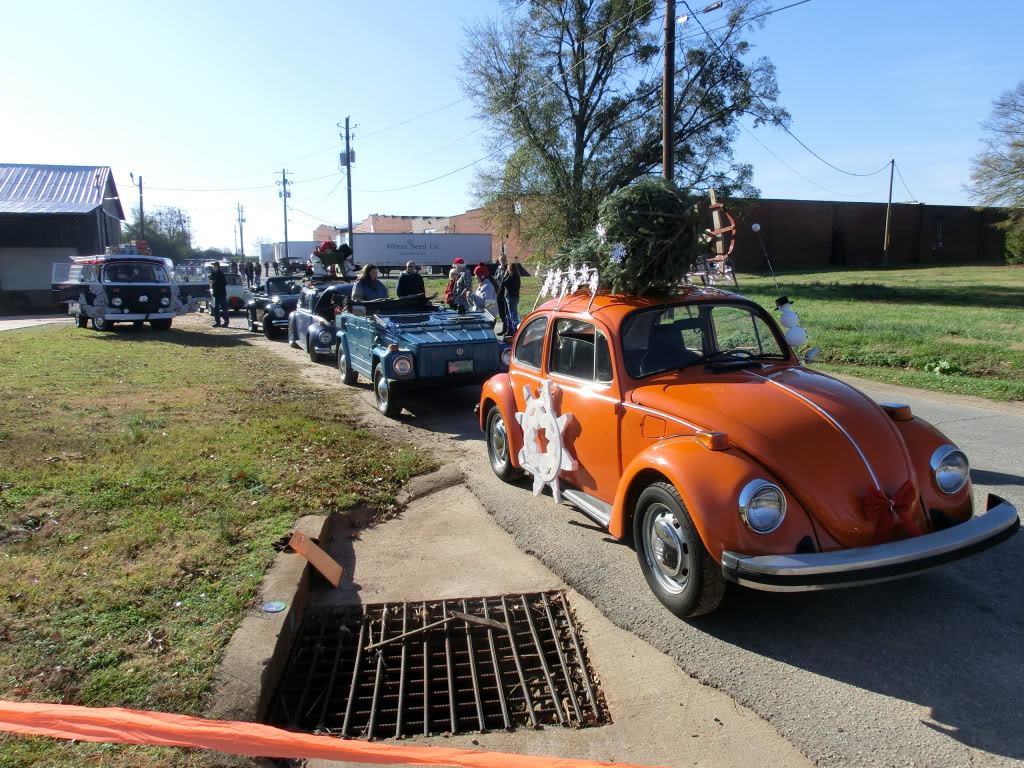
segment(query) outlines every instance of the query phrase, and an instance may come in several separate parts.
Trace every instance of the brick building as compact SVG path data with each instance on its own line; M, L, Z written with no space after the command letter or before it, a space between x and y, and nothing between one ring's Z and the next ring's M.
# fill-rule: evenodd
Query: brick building
M339 237L344 238L348 232L347 228L333 226L325 224L321 224L313 231L313 241L322 242L326 240L337 242Z

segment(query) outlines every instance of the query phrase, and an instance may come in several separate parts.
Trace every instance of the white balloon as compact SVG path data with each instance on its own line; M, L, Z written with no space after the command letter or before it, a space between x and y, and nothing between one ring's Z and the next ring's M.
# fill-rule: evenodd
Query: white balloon
M786 328L792 328L799 325L799 316L795 311L789 310L784 310L780 316L780 323Z
M751 228L755 233L759 232L761 228L759 223L754 223Z
M793 347L798 347L806 343L808 339L808 334L802 327L796 326L787 330L785 334L785 341Z

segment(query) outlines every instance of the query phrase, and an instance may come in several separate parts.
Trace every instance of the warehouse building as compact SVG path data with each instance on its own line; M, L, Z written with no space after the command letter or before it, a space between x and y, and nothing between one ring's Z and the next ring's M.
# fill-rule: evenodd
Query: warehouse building
M0 312L16 313L38 308L55 306L50 288L53 263L68 262L68 256L102 254L106 247L121 244L121 223L125 218L110 167L47 165L1 164L0 169Z

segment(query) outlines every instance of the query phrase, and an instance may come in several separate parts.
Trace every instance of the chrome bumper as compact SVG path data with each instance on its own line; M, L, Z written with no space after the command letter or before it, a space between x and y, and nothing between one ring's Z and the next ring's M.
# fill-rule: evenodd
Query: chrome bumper
M167 310L159 312L145 313L113 313L108 310L104 315L105 319L112 322L148 320L171 319L178 317L173 310Z
M722 563L723 576L729 581L754 589L783 592L810 591L856 586L907 577L981 552L1009 538L1020 528L1020 521L1014 506L997 496L989 494L986 512L958 525L933 533L885 544L827 552L786 555L748 556L728 551L723 552Z

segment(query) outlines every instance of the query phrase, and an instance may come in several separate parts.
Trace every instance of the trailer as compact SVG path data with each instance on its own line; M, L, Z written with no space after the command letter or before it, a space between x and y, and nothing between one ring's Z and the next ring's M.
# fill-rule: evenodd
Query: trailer
M492 234L357 233L353 235L354 258L357 265L372 263L386 276L392 270L402 270L407 262L413 261L424 268L424 273L445 274L456 258L461 258L469 265L492 262Z

